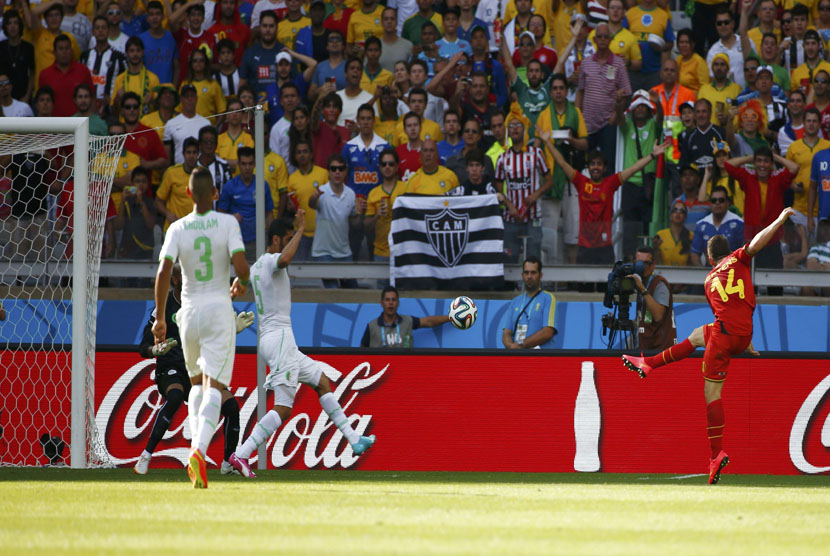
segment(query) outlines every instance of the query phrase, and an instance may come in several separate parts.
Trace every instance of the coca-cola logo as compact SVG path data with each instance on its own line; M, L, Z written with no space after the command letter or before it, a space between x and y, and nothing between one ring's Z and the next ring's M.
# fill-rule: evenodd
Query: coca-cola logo
M103 437L103 445L110 459L119 466L135 462L143 449L157 415L164 402L154 383L155 360L142 360L125 371L108 390L99 407L96 417L96 424ZM290 418L267 443L273 467L282 467L297 461L301 452L303 464L310 468L321 464L328 469L339 465L347 469L357 461L348 443L321 409L314 419L307 413L297 413ZM345 375L328 365L322 363L323 371L336 386L333 394L347 414L361 392L368 389L381 380L390 365L374 372L369 362L362 362ZM154 453L154 458L165 456L174 458L184 465L188 458L191 434L187 418L187 407L181 407ZM232 386L231 390L240 403L240 431L246 431L255 417L257 402L256 390ZM369 414L351 414L348 421L360 435L366 432L373 416ZM220 432L213 439L222 443ZM223 424L220 420L216 430L221 431ZM216 463L208 456L208 462Z
M808 434L812 423L822 407L827 405L827 395L830 390L830 375L828 375L809 393L797 413L792 426L789 441L789 452L790 458L795 467L804 473L815 474L830 471L830 466L821 467L814 465L808 461L805 452L805 445L809 442ZM821 429L820 436L820 442L825 449L830 448L830 414L828 414Z

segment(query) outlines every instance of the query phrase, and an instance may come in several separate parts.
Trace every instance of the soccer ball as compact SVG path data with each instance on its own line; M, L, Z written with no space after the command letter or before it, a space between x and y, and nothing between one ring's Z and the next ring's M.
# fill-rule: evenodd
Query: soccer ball
M448 316L451 323L458 329L468 329L472 327L477 317L477 309L473 300L466 296L458 296L451 303Z

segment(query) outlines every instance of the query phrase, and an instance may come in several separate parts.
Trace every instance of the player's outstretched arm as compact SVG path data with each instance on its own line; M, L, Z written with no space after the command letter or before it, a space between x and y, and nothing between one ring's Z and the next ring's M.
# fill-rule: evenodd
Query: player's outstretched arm
M304 232L304 224L305 222L303 209L298 209L295 215L295 231L294 235L280 254L277 266L279 268L286 268L291 262L295 255Z
M163 343L166 339L166 303L170 285L170 281L174 262L170 259L165 257L161 260L157 273L154 291L156 308L156 319L152 329L156 343Z
M747 253L752 256L756 255L761 250L766 246L778 230L795 212L791 207L784 209L776 219L776 220L759 232L750 242L746 249Z

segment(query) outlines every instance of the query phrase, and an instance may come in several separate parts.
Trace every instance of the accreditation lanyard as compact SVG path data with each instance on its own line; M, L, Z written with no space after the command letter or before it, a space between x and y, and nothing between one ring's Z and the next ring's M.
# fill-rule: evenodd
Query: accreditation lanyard
M673 101L671 108L667 115L673 115L676 113L677 105L677 100L679 96L679 88L678 84L675 84L674 91L672 95ZM670 97L666 92L664 88L662 95L665 100L665 105L668 106Z
M387 328L384 324L383 328L382 339L383 347L387 347L387 334L386 332ZM396 338L400 339L400 343L403 343L403 339L400 333L399 323L396 323L395 328L396 326Z

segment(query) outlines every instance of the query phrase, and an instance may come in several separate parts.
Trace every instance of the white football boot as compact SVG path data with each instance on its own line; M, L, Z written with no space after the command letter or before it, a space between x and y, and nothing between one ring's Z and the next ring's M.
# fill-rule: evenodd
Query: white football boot
M136 474L145 475L148 473L149 466L151 459L152 455L147 455L141 454L133 469Z

